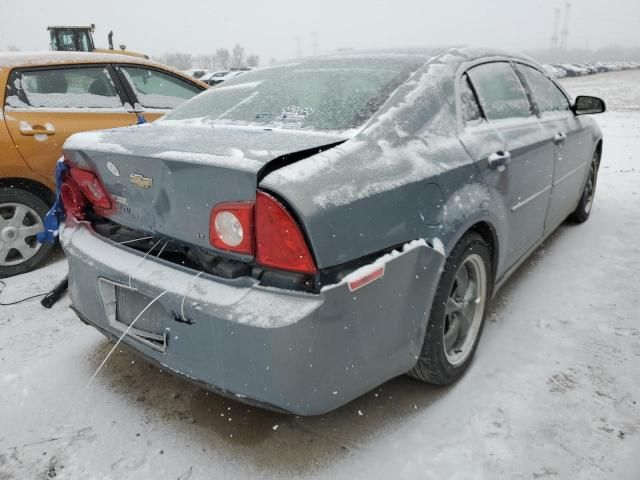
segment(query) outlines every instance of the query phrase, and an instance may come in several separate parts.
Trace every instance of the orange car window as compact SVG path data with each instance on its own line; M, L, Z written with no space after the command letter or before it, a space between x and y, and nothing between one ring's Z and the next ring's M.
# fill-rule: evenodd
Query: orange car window
M123 66L121 68L128 82L130 83L139 103L144 107L148 108L171 109L198 94L201 90L195 86L174 76L150 69Z
M107 69L103 67L89 67L85 68L51 69L43 69L21 72L13 81L18 90L17 95L9 95L6 102L8 106L23 108L27 107L38 108L122 108L123 104L112 79Z

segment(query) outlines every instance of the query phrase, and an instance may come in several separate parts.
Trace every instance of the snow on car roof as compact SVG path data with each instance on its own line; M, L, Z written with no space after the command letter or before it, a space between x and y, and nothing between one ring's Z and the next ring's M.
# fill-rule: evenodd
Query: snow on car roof
M4 52L0 53L0 67L33 66L57 64L82 63L132 63L166 67L162 64L151 60L115 53L72 52L46 51L21 52Z
M206 84L169 66L152 60L115 53L73 52L49 51L43 51L21 52L0 52L0 71L5 68L32 66L65 65L70 64L115 63L123 64L146 65L160 68L173 73L192 82L206 88Z

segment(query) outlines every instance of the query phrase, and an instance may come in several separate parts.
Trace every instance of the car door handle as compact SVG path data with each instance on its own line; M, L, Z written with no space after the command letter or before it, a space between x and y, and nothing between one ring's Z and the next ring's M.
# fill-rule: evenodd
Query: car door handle
M25 136L46 135L50 136L51 135L55 135L56 131L52 127L48 128L43 126L37 125L32 127L30 126L20 126L20 133Z
M567 137L566 133L562 132L560 132L556 134L553 139L555 144L559 145L565 143L567 139Z
M488 164L489 168L496 169L501 167L505 167L510 163L511 157L510 152L506 151L498 151L488 157Z

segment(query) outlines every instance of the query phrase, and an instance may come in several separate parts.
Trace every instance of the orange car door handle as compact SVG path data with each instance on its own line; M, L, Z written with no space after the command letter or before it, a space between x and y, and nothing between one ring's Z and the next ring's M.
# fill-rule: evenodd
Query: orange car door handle
M45 127L43 126L37 125L32 127L30 126L21 126L20 129L21 134L26 136L45 135L55 135L56 132L55 129Z

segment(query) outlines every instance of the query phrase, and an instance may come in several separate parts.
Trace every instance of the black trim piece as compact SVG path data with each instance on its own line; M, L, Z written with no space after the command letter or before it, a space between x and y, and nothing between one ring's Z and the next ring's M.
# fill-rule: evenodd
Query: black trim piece
M128 102L131 108L131 113L136 113L137 111L135 107L137 100L135 93L133 89L120 69L121 64L113 64L112 67L118 79L118 81L122 86L128 98Z
M333 285L338 283L349 274L362 267L370 264L379 258L395 250L400 251L407 242L404 242L395 246L384 249L350 261L336 266L326 268L319 271L318 285L317 287L318 291L323 287Z
M525 92L531 107L532 107L532 112L537 118L542 118L542 112L534 95L533 90L527 81L524 74L518 67L518 63L512 60L511 65Z
M259 281L261 285L309 293L319 293L316 276L265 268L256 264L228 258L223 255L190 245L146 232L136 231L90 213L86 217L91 223L93 231L100 237L116 243L118 247L128 250L132 250L140 254L150 253L150 257L157 258L162 261L188 268L195 272L202 271L222 281L232 281L244 278L252 278ZM156 251L149 251L156 244ZM143 240L135 241L138 237Z
M484 108L480 101L476 88L468 74L466 70L461 77L461 82L466 82L470 89L478 106L480 113L481 117L480 121L488 121L485 113ZM464 110L464 105L461 92L460 93L460 104ZM463 116L463 121L465 124L469 123L465 121Z

